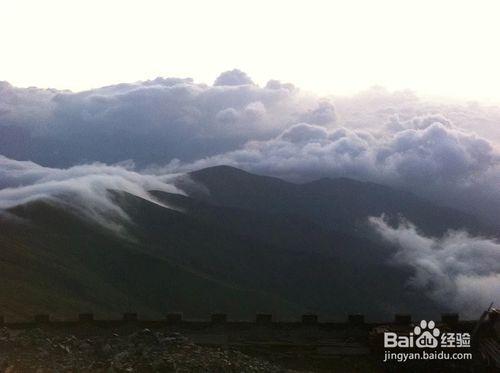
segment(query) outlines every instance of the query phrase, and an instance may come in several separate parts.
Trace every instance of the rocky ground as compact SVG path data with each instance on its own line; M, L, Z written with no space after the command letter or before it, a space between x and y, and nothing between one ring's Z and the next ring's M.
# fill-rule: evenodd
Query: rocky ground
M110 332L103 335L73 335L50 330L34 329L15 332L2 328L0 332L0 371L8 373L33 372L170 372L293 372L259 358L251 357L235 350L203 347L197 345L178 333L154 331L148 329L127 333Z

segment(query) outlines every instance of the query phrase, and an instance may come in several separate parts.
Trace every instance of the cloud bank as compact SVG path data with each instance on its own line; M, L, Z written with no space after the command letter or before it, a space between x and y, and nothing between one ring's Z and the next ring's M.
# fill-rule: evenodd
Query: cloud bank
M68 203L90 217L109 224L108 216L126 217L121 209L113 203L107 190L118 189L148 199L150 189L178 192L171 184L171 174L222 164L231 165L250 171L301 182L322 177L346 177L375 182L410 191L442 205L448 205L479 216L497 225L500 203L500 107L472 102L450 102L424 99L409 91L391 92L379 87L348 97L322 97L302 91L292 84L271 80L261 87L240 69L221 73L212 85L197 83L188 78L159 78L148 81L115 85L77 93L53 89L17 88L0 81L0 156L0 211L39 199ZM452 308L469 310L471 317L486 304L500 296L499 242L462 232L451 232L442 238L426 237L408 222L392 228L380 218L371 218L372 225L385 240L398 248L393 262L414 268L412 285L425 290L436 301L444 299Z
M500 210L500 107L470 102L441 102L420 98L410 91L391 92L379 87L348 97L322 97L302 91L291 84L271 80L261 87L241 70L231 70L221 74L212 85L197 83L191 79L163 78L128 84L120 84L78 93L32 88L25 89L13 87L7 83L0 84L0 154L19 160L30 160L47 167L66 167L97 162L109 164L132 160L139 170L160 170L164 172L181 172L218 164L228 164L251 171L301 181L322 177L344 176L376 182L408 190L440 204L445 204L482 217L494 223Z
M66 169L60 169L44 167L29 161L16 161L0 156L0 211L5 210L39 200L43 200L66 204L77 209L88 217L108 226L113 223L107 218L128 218L122 209L113 202L110 190L124 191L151 201L157 203L149 194L148 190L160 190L173 193L180 193L170 182L172 176L157 176L140 174L132 171L123 166L109 166L102 164L96 164L77 166Z
M110 86L79 93L51 90L15 88L5 82L0 85L0 154L16 159L33 161L46 166L64 167L97 161L109 164L131 159L137 164L143 166L153 163L164 164L174 158L189 161L235 149L252 139L271 138L304 116L316 123L324 125L335 119L333 106L325 105L319 98L302 92L290 84L271 81L264 87L258 87L244 72L233 70L220 75L214 85L194 83L191 79L159 78L150 81Z
M424 292L432 299L450 310L464 312L466 317L478 318L490 303L500 299L500 242L482 237L473 237L465 232L451 231L441 238L427 237L421 234L414 225L409 222L401 222L398 227L392 227L381 217L371 217L369 220L371 225L382 238L397 249L391 260L394 264L410 267L415 271L407 284Z
M426 115L403 121L394 117L383 133L364 129L353 129L338 126L331 128L305 123L294 124L272 139L249 142L239 149L185 164L174 162L166 170L175 171L196 169L221 164L225 164L264 174L277 176L296 181L311 180L326 176L335 177L341 176L376 182L411 191L439 203L449 205L488 218L493 223L500 209L500 154L495 148L492 142L472 132L457 127L441 115Z

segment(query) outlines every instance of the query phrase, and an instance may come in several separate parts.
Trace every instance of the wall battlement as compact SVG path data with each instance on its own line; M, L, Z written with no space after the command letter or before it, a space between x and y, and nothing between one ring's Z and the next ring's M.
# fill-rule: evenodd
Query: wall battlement
M204 320L184 318L182 313L168 313L164 319L154 320L140 318L138 314L133 312L128 312L123 314L121 318L113 319L97 319L93 313L80 313L77 318L69 320L54 319L48 314L35 314L32 320L18 321L9 321L0 315L0 326L23 329L41 326L68 327L89 324L99 327L115 327L128 324L133 324L143 327L156 327L175 326L190 329L199 329L212 326L224 326L228 328L247 328L258 327L283 328L317 327L324 329L335 329L354 328L369 329L382 325L409 325L420 320L414 320L410 314L395 314L393 320L382 322L366 322L363 314L349 314L345 321L322 321L319 315L313 314L304 314L297 321L283 320L276 320L272 314L259 313L253 320L231 320L226 313L216 313ZM435 320L437 324L452 326L460 326L473 325L475 321L460 320L458 313L445 313Z

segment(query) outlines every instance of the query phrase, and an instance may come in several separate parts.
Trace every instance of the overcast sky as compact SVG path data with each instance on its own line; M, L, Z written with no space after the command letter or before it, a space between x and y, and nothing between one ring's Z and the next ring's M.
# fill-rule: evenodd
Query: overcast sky
M323 94L350 94L374 85L382 85L390 89L411 89L423 94L500 102L500 52L498 47L500 3L496 1L405 1L399 0L351 1L220 1L148 1L108 0L104 1L10 0L0 2L0 78L20 87L33 86L82 90L120 82L143 80L161 76L193 77L196 81L211 83L221 71L238 68L249 73L261 85L271 78L290 81L304 89Z

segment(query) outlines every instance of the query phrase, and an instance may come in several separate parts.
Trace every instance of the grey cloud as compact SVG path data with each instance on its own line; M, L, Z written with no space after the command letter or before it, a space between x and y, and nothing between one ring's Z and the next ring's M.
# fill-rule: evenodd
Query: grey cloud
M274 137L291 124L297 122L302 115L314 111L320 104L320 99L278 82L262 87L252 84L246 74L234 70L222 74L216 86L194 83L191 79L159 78L150 81L115 85L78 93L64 91L15 88L5 83L0 91L0 154L17 159L29 159L47 166L66 167L81 163L99 161L107 163L114 163L131 158L140 166L146 166L152 163L165 163L174 158L189 161L239 148L247 141Z
M336 113L333 104L327 101L320 101L318 107L304 114L301 119L305 122L321 125L325 125L332 124L336 122Z
M18 88L14 87L7 82L0 81L0 128L3 126L24 126L29 123L30 128L36 135L45 130L52 117L52 113L54 106L52 100L58 93L58 91L51 89L25 88Z
M490 303L500 299L500 242L482 237L474 237L465 232L451 231L441 238L423 236L414 225L409 222L401 222L398 227L392 227L381 217L371 217L370 221L371 225L382 238L393 246L396 250L391 259L394 264L413 268L414 273L408 284L413 287L425 292L430 298L451 310L464 312L466 317L477 318Z
M250 103L245 107L244 112L246 118L251 121L258 120L262 119L266 114L266 109L265 105L261 102L260 101L256 101Z
M430 99L423 96L421 97L410 91L390 91L381 87L375 87L352 96L337 96L331 97L338 117L347 128L368 128L373 131L379 129L386 132L386 125L395 119L402 124L411 125L412 118L432 117L437 118L444 118L458 127L475 133L499 144L500 140L500 105L490 105L474 102L453 101L444 99Z
M278 80L275 80L273 79L268 81L265 87L269 89L277 90L281 90L281 89L289 91L292 91L296 89L296 88L293 84L289 83L283 83Z
M249 142L241 149L210 157L188 164L176 164L176 170L194 169L219 164L226 164L252 171L299 181L309 180L326 176L335 177L344 176L386 184L411 191L442 204L447 204L493 219L499 209L500 193L500 154L489 141L471 132L459 129L442 117L415 117L410 122L415 124L411 127L406 123L402 130L386 132L382 135L359 129L336 128L330 129L305 123L293 125L271 140Z
M328 132L325 128L305 123L300 123L292 126L279 135L279 139L280 139L294 143L299 143L308 142L316 140L326 140L328 137Z
M4 82L0 88L0 154L17 159L29 159L39 164L52 167L67 167L84 163L102 162L112 164L133 158L139 169L167 165L164 169L185 170L216 164L229 164L249 170L301 181L324 176L344 176L377 182L409 190L439 203L451 205L494 220L500 207L500 173L499 169L500 129L500 108L473 103L442 103L421 98L409 91L393 92L377 87L353 96L324 98L302 92L290 84L272 80L263 87L251 83L251 79L241 71L233 70L222 74L214 86L196 83L192 79L158 78L150 81L115 85L78 93L50 90L15 88Z
M406 120L402 119L399 115L395 114L390 117L387 126L388 130L390 130L394 132L398 132L407 129L424 129L434 124L440 124L445 127L449 128L453 128L451 121L442 115L438 114L412 117Z
M270 168L280 161L288 164L288 168L295 174L295 169L302 168L301 162L316 162L325 164L324 172L334 175L346 172L345 166L347 162L354 167L371 170L364 178L397 179L402 183L419 181L428 182L427 178L431 176L444 183L466 181L495 167L500 160L499 155L487 140L469 132L465 132L455 128L449 128L438 122L434 122L426 128L408 129L378 137L364 131L339 128L329 130L322 127L304 123L293 125L271 140L249 143L242 149L199 161L208 164L228 163L253 169ZM249 152L259 155L251 164L239 164L237 160L241 155ZM322 176L310 174L304 169L304 179ZM281 165L279 175L287 177L285 170Z
M225 124L229 123L233 123L237 121L239 117L239 113L236 109L232 108L225 108L227 109L220 110L216 115L216 119L220 122Z
M220 74L214 82L214 86L233 86L250 84L254 84L251 78L244 72L238 69L232 69L234 70L224 72Z
M259 130L259 123L266 118L267 110L263 103L259 101L250 102L250 103L240 110L230 107L219 111L216 115L216 120L223 124L234 124L239 122L241 125L245 125L246 128L258 132ZM245 129L241 128L240 131Z

